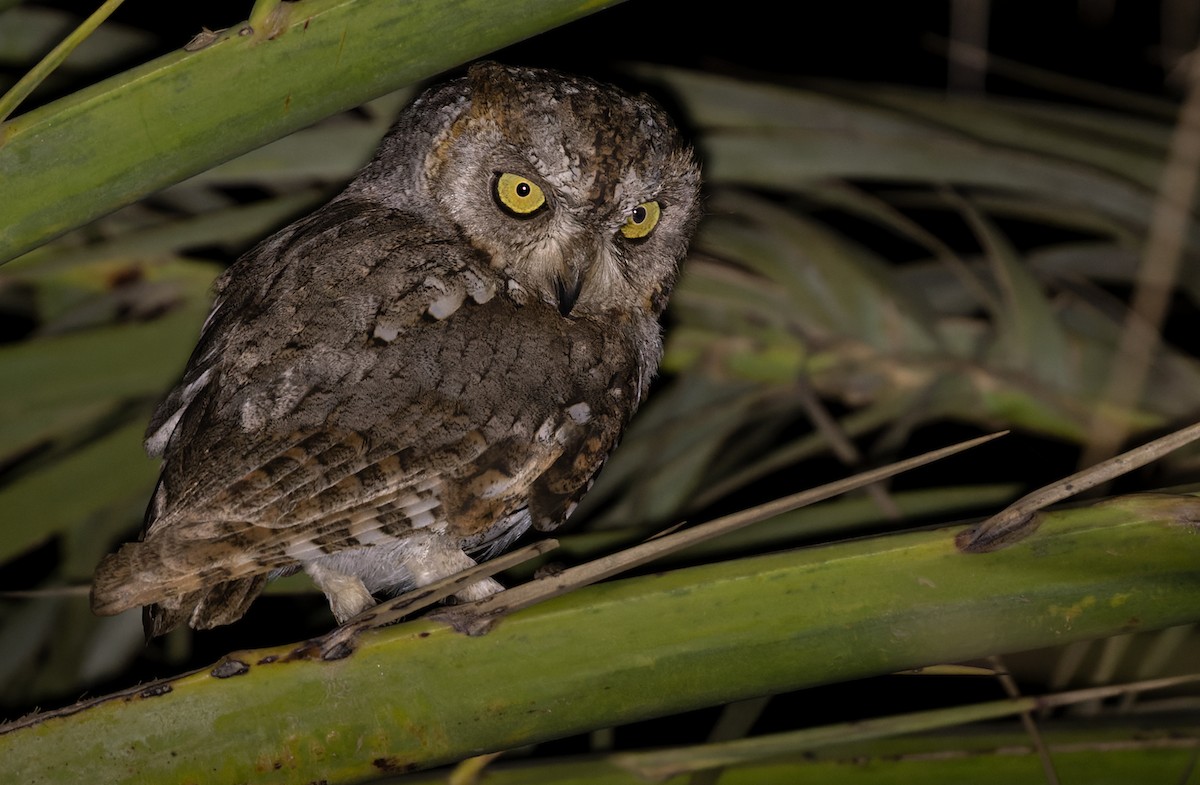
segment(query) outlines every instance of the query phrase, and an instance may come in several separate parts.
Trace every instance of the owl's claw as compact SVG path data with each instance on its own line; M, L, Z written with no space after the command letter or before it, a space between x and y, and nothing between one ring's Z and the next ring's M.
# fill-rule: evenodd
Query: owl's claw
M458 633L473 637L487 634L499 619L501 615L477 602L473 602L462 605L442 608L428 615L427 619L444 623L448 625Z

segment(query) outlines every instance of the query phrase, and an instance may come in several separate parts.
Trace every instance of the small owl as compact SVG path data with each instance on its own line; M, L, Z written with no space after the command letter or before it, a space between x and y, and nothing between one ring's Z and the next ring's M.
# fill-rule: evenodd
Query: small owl
M147 635L159 635L186 621L194 629L237 621L271 577L304 569L326 595L339 623L375 604L375 597L436 581L500 552L530 527L551 531L570 515L645 395L662 353L659 320L698 218L700 173L692 153L658 105L593 81L552 72L482 63L461 78L428 90L403 113L370 162L333 201L259 244L218 279L214 304L180 384L156 410L147 433L147 451L165 459L139 542L124 545L98 565L91 596L94 612L107 615L143 605ZM461 592L460 599L478 599L501 588L488 578Z

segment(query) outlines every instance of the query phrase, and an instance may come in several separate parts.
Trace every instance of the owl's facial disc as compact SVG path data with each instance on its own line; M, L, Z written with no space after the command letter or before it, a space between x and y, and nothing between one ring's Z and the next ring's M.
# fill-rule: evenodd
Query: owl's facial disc
M448 121L423 159L421 192L438 204L444 226L453 226L507 278L515 299L533 297L572 319L607 318L614 313L643 313L657 317L665 303L696 218L699 172L691 153L660 109L643 100L605 90L585 80L545 83L540 71L484 67L473 71L463 86L463 99L447 110Z

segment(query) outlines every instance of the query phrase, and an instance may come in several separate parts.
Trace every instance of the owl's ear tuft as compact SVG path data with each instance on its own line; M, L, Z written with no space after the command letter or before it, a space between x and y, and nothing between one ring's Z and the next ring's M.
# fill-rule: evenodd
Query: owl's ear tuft
M505 66L495 61L485 60L481 60L471 65L468 69L468 77L476 84L481 83L485 84L499 78L507 77L507 73L509 69Z

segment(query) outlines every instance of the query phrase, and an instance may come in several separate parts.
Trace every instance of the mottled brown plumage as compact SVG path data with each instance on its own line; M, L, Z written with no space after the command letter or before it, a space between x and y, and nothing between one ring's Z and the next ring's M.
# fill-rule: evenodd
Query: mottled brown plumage
M658 320L697 218L699 174L691 153L658 107L600 84L551 72L480 64L461 79L433 88L407 110L361 174L331 203L260 244L217 281L217 298L181 383L159 407L148 430L147 449L165 459L140 542L124 545L97 568L92 597L97 614L146 605L147 633L159 634L183 622L202 629L240 619L270 576L303 567L323 589L339 622L370 606L373 594L426 584L500 551L530 526L548 531L566 519L615 444L647 388L662 353ZM463 592L468 599L500 588L488 579Z

